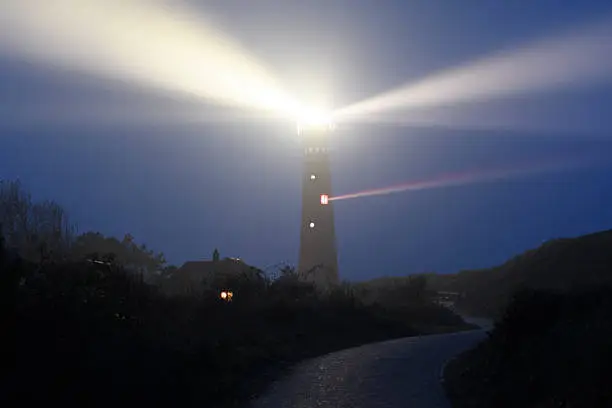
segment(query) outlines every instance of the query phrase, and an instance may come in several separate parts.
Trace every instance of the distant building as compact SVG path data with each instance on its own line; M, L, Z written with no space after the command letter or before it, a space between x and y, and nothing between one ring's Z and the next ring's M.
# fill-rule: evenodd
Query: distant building
M224 258L226 259L212 260L189 261L185 263L163 281L162 286L163 291L170 295L183 295L197 293L207 288L222 290L231 290L230 282L240 277L247 278L257 278L259 269L248 265L238 258Z
M447 291L437 291L433 299L436 304L449 308L454 308L456 302L462 298L463 294L459 292Z

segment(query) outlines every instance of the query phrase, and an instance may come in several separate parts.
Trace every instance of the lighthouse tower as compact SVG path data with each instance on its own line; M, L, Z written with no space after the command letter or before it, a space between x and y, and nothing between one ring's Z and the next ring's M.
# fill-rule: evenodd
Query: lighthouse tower
M298 270L299 277L306 281L314 282L319 289L325 290L338 283L338 267L334 220L333 204L330 200L332 183L331 179L329 137L334 128L332 123L323 122L314 124L298 124L298 133L302 139L303 149L302 202L302 211L300 233L300 248Z

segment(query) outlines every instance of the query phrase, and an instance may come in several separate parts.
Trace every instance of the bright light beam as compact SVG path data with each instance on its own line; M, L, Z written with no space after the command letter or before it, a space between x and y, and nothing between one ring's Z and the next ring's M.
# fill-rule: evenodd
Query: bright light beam
M467 185L479 183L498 181L541 173L553 172L575 168L591 166L604 163L603 161L597 163L592 160L556 162L543 163L524 165L520 167L490 169L486 170L475 170L457 173L452 173L444 174L432 179L415 181L393 186L363 191L349 194L341 195L329 198L329 201L336 201L406 192Z
M612 19L608 18L604 21L564 35L540 40L514 51L502 52L458 68L446 71L338 110L335 115L345 120L366 121L376 121L375 114L399 109L440 107L465 102L470 102L528 92L562 88L595 83L612 78Z
M202 17L170 0L0 0L0 52L72 70L78 70L115 79L132 81L166 90L186 93L216 104L246 108L253 108L282 115L287 119L296 113L297 102L283 91L273 76L243 49Z

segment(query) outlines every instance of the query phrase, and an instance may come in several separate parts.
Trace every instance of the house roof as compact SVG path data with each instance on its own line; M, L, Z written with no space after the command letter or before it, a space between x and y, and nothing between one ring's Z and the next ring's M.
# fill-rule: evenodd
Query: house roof
M238 259L227 258L217 261L206 260L198 261L189 261L184 263L180 268L175 271L174 275L176 278L199 282L208 275L215 274L238 274L252 271L254 268L250 266Z

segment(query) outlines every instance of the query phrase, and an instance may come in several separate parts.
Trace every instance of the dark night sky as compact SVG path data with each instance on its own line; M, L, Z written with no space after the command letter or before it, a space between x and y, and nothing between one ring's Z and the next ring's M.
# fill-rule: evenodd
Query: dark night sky
M238 256L262 268L280 261L296 262L299 238L301 149L292 123L240 119L222 122L183 120L179 112L228 113L219 107L198 106L175 95L61 70L0 54L0 178L20 179L36 198L56 200L66 208L81 231L92 230L119 236L129 232L152 248L163 251L172 263L209 257L216 246L224 256ZM517 166L553 159L562 162L580 156L607 158L610 165L533 175L509 180L341 201L335 207L342 278L353 280L426 271L453 272L459 269L491 266L551 238L583 234L612 227L612 86L601 85L515 97L467 107L465 112L477 126L480 118L499 118L517 125L476 129L467 126L405 127L386 125L343 126L333 137L334 190L339 194L389 186L466 170ZM372 1L230 0L206 2L191 0L195 10L211 14L222 28L275 70L286 84L313 84L332 95L339 107L503 48L512 48L543 34L550 34L612 13L612 4L606 1L537 0L528 2L474 1ZM548 125L549 131L534 131L539 122Z

